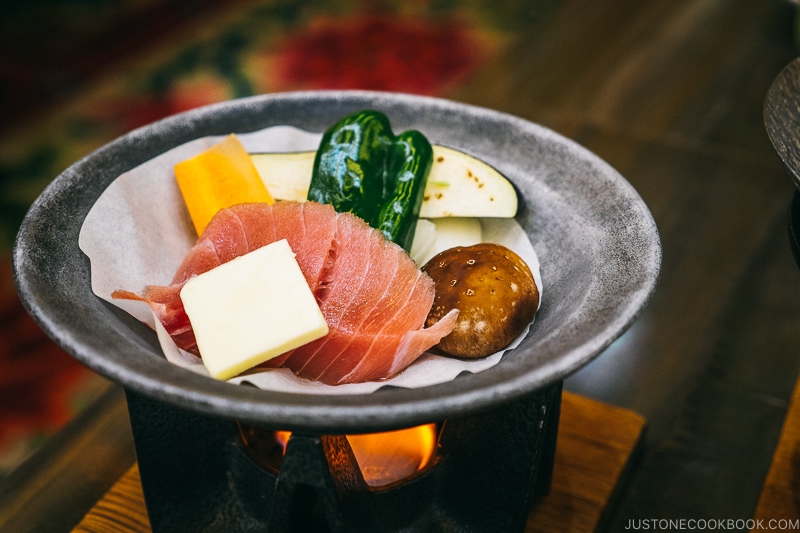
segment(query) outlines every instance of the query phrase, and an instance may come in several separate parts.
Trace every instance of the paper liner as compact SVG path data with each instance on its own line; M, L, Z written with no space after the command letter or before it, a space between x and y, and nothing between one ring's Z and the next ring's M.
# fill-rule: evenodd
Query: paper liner
M196 241L197 237L175 180L173 165L197 154L219 142L224 135L196 139L166 152L121 175L104 191L86 217L79 236L79 246L90 260L92 291L99 297L124 310L155 330L165 356L172 363L192 371L209 375L199 358L178 348L144 302L111 299L111 292L121 289L139 293L148 285L169 285L180 262ZM501 352L476 360L460 360L426 353L397 376L387 380L334 386L299 378L288 369L254 369L228 381L235 383L248 383L265 390L312 394L368 394L386 385L409 388L416 388L450 381L462 372L479 372L497 364L505 351L515 348L527 333L527 328L511 345ZM248 152L287 152L316 150L322 135L287 126L276 126L255 132L236 134ZM531 268L542 298L542 286L539 260L525 232L514 219L482 218L483 240L504 245L516 252Z

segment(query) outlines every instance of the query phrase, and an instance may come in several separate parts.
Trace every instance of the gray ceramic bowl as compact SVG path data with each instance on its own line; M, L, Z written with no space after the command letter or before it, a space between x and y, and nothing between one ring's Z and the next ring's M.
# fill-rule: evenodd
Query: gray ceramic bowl
M773 81L767 93L764 108L764 117L766 129L773 146L783 162L796 187L800 190L800 138L798 134L800 130L800 57L785 67Z
M59 175L32 206L20 230L13 254L17 288L29 312L59 345L89 367L130 389L168 403L211 414L283 429L318 432L360 432L390 429L467 414L511 401L567 376L598 355L627 328L639 314L655 287L662 255L656 226L645 204L628 182L606 163L577 144L541 126L501 113L439 99L384 93L339 91L274 94L232 101L184 113L134 131L97 150ZM460 148L492 164L513 181L522 198L518 221L529 234L540 258L545 296L533 328L519 347L506 353L501 363L481 373L464 375L448 383L417 389L384 388L370 395L330 396L277 393L219 382L173 366L165 360L151 331L92 294L88 260L78 248L78 235L85 216L100 194L118 175L171 148L198 137L256 130L283 123L319 132L344 115L365 108L379 109L388 115L396 131L418 128L434 143Z

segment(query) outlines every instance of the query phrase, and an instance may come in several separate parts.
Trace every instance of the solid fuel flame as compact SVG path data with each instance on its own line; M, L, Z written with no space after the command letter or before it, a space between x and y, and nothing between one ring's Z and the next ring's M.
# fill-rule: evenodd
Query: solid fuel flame
M432 459L435 451L439 427L434 423L394 431L354 435L346 435L365 481L369 486L376 487L382 486L405 479L426 467ZM286 431L276 431L275 437L285 450L291 433Z

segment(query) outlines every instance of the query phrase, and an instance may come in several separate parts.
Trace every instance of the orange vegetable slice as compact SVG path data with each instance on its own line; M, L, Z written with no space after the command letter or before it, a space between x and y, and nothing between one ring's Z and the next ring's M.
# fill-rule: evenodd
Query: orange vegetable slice
M273 199L263 182L248 153L235 135L231 134L222 141L196 156L175 165L174 170L179 187L198 235L201 235L209 221L220 209L243 203L257 202L274 203Z

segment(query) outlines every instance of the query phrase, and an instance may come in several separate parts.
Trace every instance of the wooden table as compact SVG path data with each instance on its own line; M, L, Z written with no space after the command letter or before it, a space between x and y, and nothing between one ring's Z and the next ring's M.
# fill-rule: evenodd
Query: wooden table
M793 33L795 6L784 0L612 0L604 3L575 0L539 0L532 16L513 21L517 29L476 76L446 95L453 99L509 112L547 126L587 147L614 166L639 192L656 219L663 245L662 275L654 297L630 330L592 363L565 381L567 391L640 413L649 423L640 458L631 468L630 479L608 517L609 531L624 531L633 519L745 519L754 517L800 368L800 273L789 252L785 219L793 188L767 138L762 121L763 100L771 80L797 53ZM65 467L59 447L48 447L21 471L0 485L0 530L10 517L36 517L36 501L46 499L49 512L71 528L132 464L130 441L126 440L124 423L101 417L94 427L119 436L102 461L74 453L72 465ZM64 488L65 479L83 479L79 490ZM499 1L496 12L505 14L507 5Z
M778 445L759 500L754 517L756 521L753 531L767 531L771 529L775 529L773 520L787 520L796 525L800 524L800 439L800 386L797 386L793 394L790 409L787 415Z

